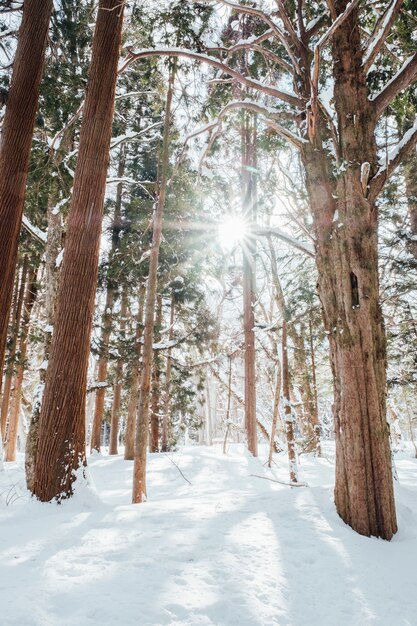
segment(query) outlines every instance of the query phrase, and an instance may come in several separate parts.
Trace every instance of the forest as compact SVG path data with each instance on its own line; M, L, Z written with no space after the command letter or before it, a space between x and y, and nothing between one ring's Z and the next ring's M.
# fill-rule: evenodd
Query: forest
M136 626L409 626L416 624L417 488L417 2L413 0L0 0L0 626Z

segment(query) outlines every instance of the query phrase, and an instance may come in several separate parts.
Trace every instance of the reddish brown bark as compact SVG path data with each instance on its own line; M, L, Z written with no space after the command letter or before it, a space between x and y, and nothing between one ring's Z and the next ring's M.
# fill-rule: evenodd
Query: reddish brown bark
M34 494L43 501L68 497L72 494L77 469L85 463L85 405L89 351L97 275L103 206L111 136L115 89L123 18L123 6L119 0L100 0L93 43L91 64L80 137L79 153L76 170L57 304L53 338L39 423L39 442L35 469Z
M18 363L13 381L13 389L6 438L5 457L5 461L11 462L16 460L16 455L18 428L19 419L22 395L22 388L27 350L31 314L37 295L37 267L31 270L26 292L25 297L24 311L22 320L18 356Z
M115 382L113 386L113 399L111 417L110 432L109 455L115 455L118 453L118 447L119 425L121 409L122 391L123 380L124 358L118 358L116 365L115 378ZM127 309L128 309L128 299L127 288L125 287L123 291L121 306L119 327L121 338L123 338L125 333Z
M12 80L7 100L7 105L2 127L2 134L0 148L0 328L0 370L2 370L5 350L18 249L18 241L22 217L32 138L38 101L39 89L42 74L49 22L53 4L52 0L24 0L21 26L19 30L18 43L13 68Z
M157 275L163 219L168 177L169 153L169 138L172 97L176 65L170 74L165 114L162 155L161 182L153 219L153 234L146 295L143 358L143 366L141 380L136 427L132 503L140 503L147 499L146 483L146 463L149 434L149 407L152 365L153 347L154 321L157 285Z
M385 399L386 387L386 343L379 298L377 251L377 210L361 180L361 164L370 163L371 173L377 170L377 156L374 134L376 121L374 108L368 97L366 78L363 68L357 8L335 33L333 39L333 52L335 88L334 97L338 123L339 145L346 168L333 184L328 160L322 145L320 123L313 143L302 150L306 173L306 183L315 222L318 287L326 330L329 337L331 362L334 378L334 413L336 444L336 471L335 502L339 515L360 534L379 536L389 540L397 530ZM347 4L340 1L340 11Z

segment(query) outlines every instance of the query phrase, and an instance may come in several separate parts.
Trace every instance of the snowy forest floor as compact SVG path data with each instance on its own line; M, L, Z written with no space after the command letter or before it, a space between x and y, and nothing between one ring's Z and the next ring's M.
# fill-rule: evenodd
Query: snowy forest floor
M417 462L410 452L398 454L396 461L400 482L396 487L400 530L391 543L358 536L338 518L332 502L333 466L329 448L327 458L300 457L300 477L309 487L292 488L255 477L250 474L288 480L286 458L278 455L272 472L262 466L266 451L257 459L249 458L240 445L231 446L226 457L219 447L185 447L173 455L150 455L149 500L145 505L130 505L132 465L121 457L95 456L88 463L93 486L81 488L74 498L60 506L30 501L24 489L23 463L7 464L1 479L0 538L0 626L117 626L316 626L413 625L417 623ZM185 482L173 460L192 484Z

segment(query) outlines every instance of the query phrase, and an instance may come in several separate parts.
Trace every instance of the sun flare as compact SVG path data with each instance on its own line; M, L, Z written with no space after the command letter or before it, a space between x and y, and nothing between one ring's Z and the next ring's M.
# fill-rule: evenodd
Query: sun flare
M226 251L232 251L238 244L242 243L247 235L247 225L241 217L236 215L231 215L218 225L218 236L221 247Z

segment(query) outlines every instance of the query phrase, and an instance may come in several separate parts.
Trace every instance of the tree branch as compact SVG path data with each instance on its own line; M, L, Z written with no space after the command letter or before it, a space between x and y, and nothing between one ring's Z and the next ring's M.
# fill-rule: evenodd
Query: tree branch
M181 57L203 62L208 64L231 76L241 84L277 98L299 109L303 109L305 105L304 100L290 93L276 89L275 87L265 84L257 80L249 78L218 60L205 54L199 53L184 49L174 48L167 48L147 49L136 51L136 52L128 48L129 56L119 70L119 74L126 70L129 65L136 60L143 58L159 56Z
M390 80L379 94L371 98L374 104L375 110L378 116L384 111L400 92L407 88L417 77L417 52L403 63L402 67L396 75Z
M299 250L308 256L315 258L315 254L314 247L308 243L297 240L278 228L269 227L267 228L257 228L254 233L258 236L273 236L277 238L291 246Z
M417 116L413 127L406 132L396 148L388 154L388 158L386 162L382 164L375 176L371 180L369 184L369 196L371 201L374 201L382 190L386 182L391 176L407 155L414 149L417 144Z
M366 72L368 72L391 30L391 28L400 10L404 0L393 0L379 19L371 35L369 40L366 44L367 48L363 63Z
M280 29L270 16L260 9L248 6L244 6L236 2L229 0L194 0L196 3L203 4L209 3L213 1L218 2L233 9L241 13L252 15L257 17L266 24L267 24L273 33L281 42L285 48L297 72L300 73L300 69L297 58L291 48L291 37L288 39L285 32Z

